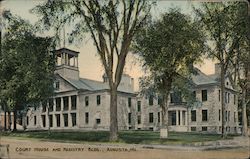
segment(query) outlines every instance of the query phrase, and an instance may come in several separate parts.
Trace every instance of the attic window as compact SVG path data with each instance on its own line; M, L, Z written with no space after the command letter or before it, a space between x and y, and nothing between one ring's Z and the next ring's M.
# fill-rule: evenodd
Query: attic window
M59 91L60 85L59 81L55 81L54 86L54 87L57 91L58 89Z

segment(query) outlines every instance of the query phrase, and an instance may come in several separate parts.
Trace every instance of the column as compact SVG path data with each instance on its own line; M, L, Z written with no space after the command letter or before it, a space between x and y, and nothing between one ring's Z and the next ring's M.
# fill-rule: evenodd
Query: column
M73 65L75 68L76 61L75 63L76 59L74 55L73 60Z
M72 127L72 118L71 113L68 113L68 127Z
M60 104L61 108L61 111L63 111L64 107L63 97L60 97L61 105Z
M76 67L78 67L78 57L76 57Z
M180 125L183 125L183 121L182 114L183 116L182 110L178 111L180 112Z
M69 105L68 109L70 112L71 108L71 96L68 96Z
M187 111L185 111L185 124L187 127L188 117L187 119L188 114L187 116Z
M179 113L178 112L180 111L176 110L176 126L179 125Z

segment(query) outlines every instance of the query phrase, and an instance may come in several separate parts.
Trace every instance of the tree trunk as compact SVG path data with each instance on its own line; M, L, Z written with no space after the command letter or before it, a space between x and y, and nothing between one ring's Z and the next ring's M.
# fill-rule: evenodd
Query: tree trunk
M117 141L118 139L118 128L117 111L117 89L113 88L111 88L110 91L110 141Z
M7 116L6 105L4 105L4 131L7 131Z
M246 104L246 88L242 88L242 135L244 136L248 136L248 132L247 121Z
M160 131L160 138L168 138L168 98L170 90L171 86L170 87L170 88L167 88L165 94L163 98L162 113L162 123Z
M11 122L12 124L11 117L11 113L12 112L8 111L8 130L11 131Z
M13 124L13 131L17 131L17 110L15 109L13 113L14 117Z
M222 138L225 138L226 135L225 130L225 123L226 125L225 116L226 116L225 109L225 69L223 63L220 63L221 67L221 102L222 118Z

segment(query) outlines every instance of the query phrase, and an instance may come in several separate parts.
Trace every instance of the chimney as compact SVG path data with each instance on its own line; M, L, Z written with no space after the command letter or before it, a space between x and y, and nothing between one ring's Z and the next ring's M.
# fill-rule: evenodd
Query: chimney
M216 63L215 66L215 74L219 76L221 72L221 67L220 63Z

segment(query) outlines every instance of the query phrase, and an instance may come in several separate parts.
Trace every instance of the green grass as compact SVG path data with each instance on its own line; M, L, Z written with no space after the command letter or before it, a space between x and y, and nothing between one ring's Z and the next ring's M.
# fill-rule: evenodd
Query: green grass
M121 131L123 132L119 132L119 139L118 143L141 144L156 144L179 145L186 145L191 144L197 142L216 141L221 139L221 136L217 134L212 134L190 133L184 133L170 132L169 134L169 138L167 139L160 139L159 136L159 132L147 131ZM23 138L27 138L47 140L55 141L72 142L108 142L109 136L109 132L105 131L96 131L74 132L59 132L53 131L49 135L47 131L41 131L39 132L20 132L2 133L3 136ZM234 137L232 136L228 136L227 139L231 139Z

